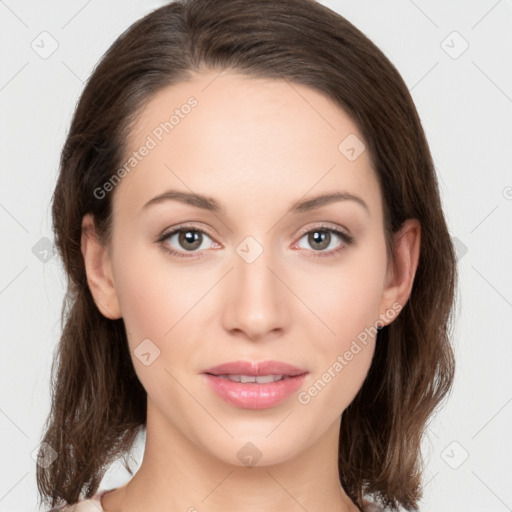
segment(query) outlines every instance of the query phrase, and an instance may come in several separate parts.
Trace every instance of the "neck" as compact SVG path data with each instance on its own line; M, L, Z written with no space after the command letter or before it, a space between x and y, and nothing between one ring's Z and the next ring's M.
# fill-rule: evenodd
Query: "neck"
M148 409L148 416L145 451L142 463L138 471L128 484L106 495L102 501L105 512L134 512L140 510L147 512L178 511L197 512L203 510L218 512L229 510L242 510L246 512L286 512L335 510L339 512L355 512L359 510L350 500L340 484L338 473L338 440L340 420L336 421L323 436L293 458L275 464L246 466L227 463L194 443L166 421L157 413Z

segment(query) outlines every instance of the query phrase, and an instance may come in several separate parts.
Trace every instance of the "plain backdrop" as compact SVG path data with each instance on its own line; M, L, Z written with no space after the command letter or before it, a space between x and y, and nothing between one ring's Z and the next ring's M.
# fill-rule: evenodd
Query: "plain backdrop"
M375 42L398 68L412 94L425 129L437 170L446 217L458 251L460 284L454 342L458 367L453 392L428 429L423 448L425 460L425 493L420 510L427 512L456 511L500 512L512 509L512 369L512 72L512 2L508 0L455 1L397 0L335 0L323 3L347 18ZM95 64L119 34L134 21L164 3L153 0L71 0L28 1L0 0L0 34L2 49L0 65L1 155L0 210L1 239L0 300L2 354L0 361L0 512L36 511L35 455L49 408L49 381L51 360L60 335L60 312L66 283L59 258L52 252L50 201L57 174L60 153L77 99ZM108 472L100 488L110 488L124 483L131 476L116 463ZM140 462L144 439L140 438L133 457Z

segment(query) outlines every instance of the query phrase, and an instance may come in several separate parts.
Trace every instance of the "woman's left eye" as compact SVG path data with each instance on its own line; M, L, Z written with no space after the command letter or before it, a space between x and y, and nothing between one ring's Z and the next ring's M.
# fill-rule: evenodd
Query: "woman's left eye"
M336 254L354 243L354 237L337 229L322 226L308 231L303 234L300 240L306 238L308 245L313 248L314 256L319 256L323 257L328 256L332 256ZM301 246L299 240L298 247L308 249L306 247ZM336 243L336 239L338 239L338 243Z

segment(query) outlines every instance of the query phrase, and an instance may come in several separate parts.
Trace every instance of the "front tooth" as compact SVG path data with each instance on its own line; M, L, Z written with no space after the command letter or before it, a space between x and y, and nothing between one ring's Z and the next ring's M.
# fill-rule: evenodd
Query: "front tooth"
M238 375L221 375L221 377L230 380L234 382L247 383L254 383L265 384L274 382L283 379L283 375L272 375L260 376Z
M283 375L270 375L266 376L260 376L256 377L256 382L263 384L270 383L281 379Z
M256 376L252 376L240 375L240 382L243 383L253 383L257 382L257 378Z

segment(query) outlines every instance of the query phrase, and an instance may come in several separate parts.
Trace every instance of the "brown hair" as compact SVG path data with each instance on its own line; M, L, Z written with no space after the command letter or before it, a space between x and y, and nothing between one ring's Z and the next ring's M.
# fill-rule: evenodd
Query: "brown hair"
M396 319L379 331L372 365L363 386L342 416L339 449L339 474L342 487L358 506L363 507L363 496L372 496L386 506L414 510L422 495L421 476L423 463L419 447L430 415L451 390L455 363L449 340L456 282L456 258L442 210L433 162L420 120L407 88L395 67L367 37L340 15L311 0L182 0L163 6L131 25L104 55L88 81L76 109L62 154L52 207L55 240L69 280L62 312L63 330L52 368L52 400L40 451L41 460L48 456L49 444L59 455L51 464L37 465L37 490L51 506L79 501L85 487L85 499L96 493L106 470L120 455L127 454L146 421L146 393L136 375L130 357L123 320L109 320L100 313L89 291L81 248L81 224L84 214L93 213L100 238L110 240L112 193L100 200L92 192L103 185L122 164L128 133L141 108L162 88L190 78L190 73L206 69L235 70L250 76L288 80L320 91L347 112L360 129L377 174L382 193L388 256L392 255L392 236L407 218L418 218L422 228L420 257L411 296Z

